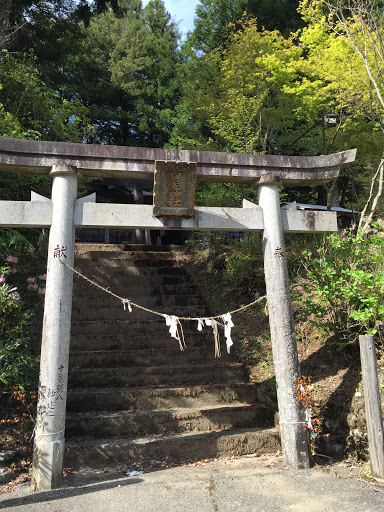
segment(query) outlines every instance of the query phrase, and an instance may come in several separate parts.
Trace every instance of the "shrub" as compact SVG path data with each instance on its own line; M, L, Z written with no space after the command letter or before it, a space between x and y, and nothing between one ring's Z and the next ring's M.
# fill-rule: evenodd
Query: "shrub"
M343 339L353 342L357 339L359 334L372 334L377 336L383 344L384 286L384 232L377 230L368 237L354 236L351 232L340 235L335 234L325 238L323 244L315 251L303 250L304 264L306 275L302 282L305 293L301 294L301 311L303 318L309 318L312 323L330 333L332 331Z
M14 230L2 232L0 239L0 257L4 264L0 268L0 382L7 391L16 386L22 391L33 388L37 385L37 366L33 342L36 312L42 309L42 299L45 288L45 276L41 262L36 251L42 247L43 239L39 236L36 240L36 244L32 245L28 238Z

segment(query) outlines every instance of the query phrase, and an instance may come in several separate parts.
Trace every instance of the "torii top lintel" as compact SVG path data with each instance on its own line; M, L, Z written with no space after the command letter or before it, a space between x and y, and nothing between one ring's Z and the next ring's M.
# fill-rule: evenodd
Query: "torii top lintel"
M277 175L285 186L302 186L315 185L328 182L338 176L340 165L355 161L355 149L332 154L309 157L274 155L262 155L186 150L100 145L61 142L33 141L0 137L0 171L20 173L48 174L53 165L69 165L77 167L84 177L106 177L140 179L153 179L156 160L192 162L197 162L197 181L245 183L257 183L262 175Z

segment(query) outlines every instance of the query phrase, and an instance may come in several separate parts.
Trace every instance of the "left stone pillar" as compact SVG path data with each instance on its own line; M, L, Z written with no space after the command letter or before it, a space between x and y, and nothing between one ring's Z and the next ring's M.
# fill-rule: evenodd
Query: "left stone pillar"
M51 175L53 179L52 188L53 211L49 239L46 289L42 341L38 400L35 433L32 476L32 489L37 490L50 490L60 486L62 478L68 371L72 299L73 273L62 261L73 267L75 238L74 219L74 211L77 194L78 171L76 167L61 165L52 167Z

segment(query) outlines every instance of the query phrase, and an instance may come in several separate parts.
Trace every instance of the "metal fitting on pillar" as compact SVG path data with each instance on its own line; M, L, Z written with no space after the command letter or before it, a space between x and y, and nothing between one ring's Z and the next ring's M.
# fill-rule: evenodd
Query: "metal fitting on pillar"
M263 174L260 178L259 182L256 184L259 185L275 184L280 185L282 182L281 178L279 175L275 174Z
M49 174L52 176L70 174L74 174L78 176L80 175L80 171L78 170L76 166L67 165L63 164L59 164L57 165L53 165Z

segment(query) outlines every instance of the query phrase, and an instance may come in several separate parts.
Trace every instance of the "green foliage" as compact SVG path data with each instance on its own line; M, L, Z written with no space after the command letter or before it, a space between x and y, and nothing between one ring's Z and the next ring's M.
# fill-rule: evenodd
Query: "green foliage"
M211 273L220 273L221 277L220 282L224 281L226 293L222 290L222 286L220 283L221 294L227 293L231 301L242 300L254 300L255 296L264 294L265 287L264 282L263 259L260 235L256 234L241 234L241 238L233 239L225 237L224 233L209 232L199 236L187 242L190 245L199 246L204 249L207 249L205 256L202 257L206 264L206 270Z
M51 179L45 175L31 175L23 174L5 173L0 173L0 200L30 201L31 194L31 190L47 197L50 197L51 191Z
M21 390L36 388L38 367L34 353L34 323L36 312L42 308L42 303L45 290L45 277L36 251L41 251L45 245L45 237L41 235L32 237L34 244L25 236L17 231L11 230L0 234L0 259L3 263L0 268L0 382L7 390L16 386Z
M352 342L356 340L359 334L375 334L383 344L384 328L383 318L384 312L384 240L383 233L381 230L365 238L348 233L341 236L337 235L328 236L316 251L305 250L303 254L306 273L303 283L304 292L301 296L302 307L301 314L303 318L309 318L313 324L329 333L333 332L342 339Z
M236 243L229 254L225 258L226 273L224 275L225 280L235 286L243 289L245 296L253 298L257 294L262 295L264 292L264 272L262 250L260 235L252 234L248 234L243 236L242 240Z
M269 30L278 30L288 36L290 32L298 29L303 23L297 10L299 0L200 0L196 9L195 28L189 37L189 42L197 51L201 51L207 54L224 44L234 28L241 30L241 17L257 18L259 26Z
M170 143L174 148L253 153L308 155L333 153L351 147L357 147L358 161L353 165L343 167L332 199L327 197L328 192L325 186L304 190L288 190L289 199L303 202L325 204L331 199L333 204L360 211L369 196L371 175L380 161L384 137L381 109L363 62L341 32L337 33L329 29L324 22L311 18L306 18L308 25L292 37L286 38L276 31L262 30L255 20L243 20L236 25L236 30L228 30L225 37L226 43L216 50L197 55L193 53L192 36L183 47L185 59L182 65L183 81L183 100L176 106ZM337 113L337 123L332 127L324 126L324 115ZM210 12L217 7L218 3L202 3L206 14L213 24ZM362 37L354 20L350 27L360 42ZM375 55L369 51L368 57L373 67ZM381 214L383 206L379 204L377 212ZM223 190L218 189L218 197L223 196ZM375 35L370 44L379 41ZM381 72L382 67L376 66L377 73Z
M297 80L297 74L292 63L301 58L301 51L291 39L286 39L276 31L259 31L255 22L251 21L243 26L243 30L233 35L225 51L218 51L209 58L217 61L218 74L214 91L207 100L208 108L203 105L208 111L208 121L214 134L220 137L226 150L238 152L259 153L265 152L282 153L291 152L292 148L282 147L279 141L280 134L291 132L298 141L300 135L296 130L297 121L293 116L296 106L296 100L283 92L285 84Z
M196 205L214 207L214 206L233 207L241 207L242 199L247 199L254 202L257 202L257 191L250 185L246 185L244 184L238 185L231 183L210 183L198 182L196 186L195 201Z
M210 141L211 148L215 145L225 151L255 153L298 154L315 154L324 150L324 135L322 129L322 113L312 105L314 94L301 95L296 84L304 80L297 63L303 59L303 49L291 38L285 38L277 31L259 30L255 20L247 21L241 23L242 31L234 32L228 39L225 48L220 48L203 57L194 57L189 52L184 68L187 75L187 79L183 89L184 99L182 114L184 121L184 130L181 122L176 121L171 140L178 147L187 141L189 148L194 137L195 146L203 146L202 138L205 134L205 142ZM298 91L295 95L292 90Z
M14 137L23 137L26 131L33 133L46 140L59 140L77 142L82 142L84 138L88 138L93 130L89 122L88 111L78 98L67 99L56 90L52 89L43 81L40 73L33 61L23 56L6 55L0 63L0 71L3 82L3 88L0 92L0 99L16 124L17 119L18 131L14 128L10 135Z
M118 17L110 10L93 18L85 32L83 47L83 54L75 65L78 72L78 81L75 85L80 96L87 99L88 108L96 131L92 141L96 142L125 145L161 147L168 142L174 108L179 96L178 89L177 66L179 59L178 41L179 35L161 0L151 0L145 8L127 9Z

